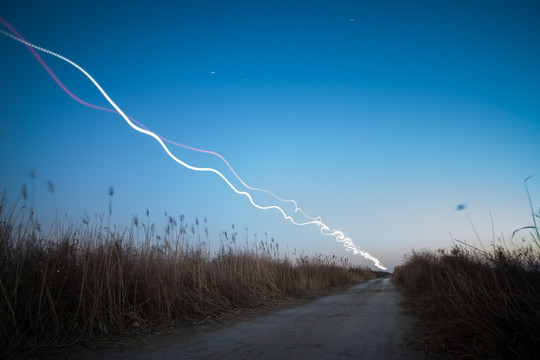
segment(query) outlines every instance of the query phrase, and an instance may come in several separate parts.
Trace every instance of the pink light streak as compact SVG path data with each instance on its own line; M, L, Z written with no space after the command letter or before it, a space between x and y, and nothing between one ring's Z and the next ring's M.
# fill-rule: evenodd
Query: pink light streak
M386 271L386 269L381 262L366 252L357 248L351 238L345 236L343 232L335 229L330 230L328 226L322 222L321 217L313 217L307 216L294 200L283 199L277 196L268 190L252 187L246 184L229 163L221 154L208 150L199 149L183 144L169 140L154 133L141 123L133 118L126 115L112 100L92 76L81 67L72 61L59 54L33 44L29 42L8 23L4 19L0 17L0 23L10 30L12 34L0 30L1 33L24 44L52 78L71 98L83 105L92 108L118 114L135 130L152 137L159 142L169 157L181 165L189 169L196 171L213 172L224 180L232 190L238 194L246 196L253 206L262 210L276 209L283 215L285 219L296 225L301 226L313 224L319 226L321 234L328 236L333 236L337 241L342 243L346 250L360 255L374 263L376 267ZM234 187L226 177L218 171L212 168L201 168L192 166L175 157L164 143L164 142L194 151L208 154L219 157L227 166L234 175L247 189L266 193L270 195L279 201L293 203L295 208L294 212L299 212L310 221L299 223L286 214L285 211L278 206L273 205L269 206L261 206L255 203L251 195L244 191L240 191ZM69 63L83 73L96 87L114 109L107 108L99 106L83 101L71 92L59 79L35 50L38 50L49 54Z
M116 110L95 105L82 100L70 91L55 74L41 57L20 33L2 18L0 16L0 22L10 30L26 47L39 62L51 77L60 87L66 94L76 101L85 106L96 109L113 113L118 114ZM321 217L311 217L305 214L303 210L299 208L295 200L283 199L265 189L257 188L249 186L237 173L227 160L220 154L216 152L197 148L170 140L162 136L158 135L163 141L171 144L180 147L201 153L209 154L220 158L239 181L247 188L254 191L258 191L266 193L270 195L279 201L293 203L295 208L295 212L300 212L305 217L311 220L321 220ZM143 124L132 117L128 118L149 132L151 130Z

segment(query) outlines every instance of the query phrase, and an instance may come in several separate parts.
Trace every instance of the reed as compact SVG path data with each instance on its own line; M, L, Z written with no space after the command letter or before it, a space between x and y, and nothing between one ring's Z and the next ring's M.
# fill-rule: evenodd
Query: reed
M0 357L48 349L58 349L70 344L94 341L99 338L171 326L186 325L217 318L226 313L262 306L273 300L331 287L360 282L381 275L363 267L354 267L346 259L320 255L291 258L280 254L278 244L272 239L241 246L236 243L235 234L231 236L223 232L218 250L210 251L208 231L200 232L198 218L195 225L189 225L181 215L178 219L168 216L167 225L160 231L147 219L144 223L134 216L131 228L120 228L109 225L109 220L83 218L80 223L56 224L49 233L43 233L31 211L29 217L24 207L8 208L5 193L0 202L0 331Z
M409 309L420 319L410 340L413 344L429 353L431 358L494 359L536 359L540 351L540 249L536 219L540 214L535 214L530 203L534 225L518 229L514 234L522 230L532 230L528 236L510 248L501 239L500 244L492 243L490 250L483 250L456 240L456 245L448 251L444 250L433 251L427 250L413 251L406 256L403 265L396 267L391 281L403 287Z

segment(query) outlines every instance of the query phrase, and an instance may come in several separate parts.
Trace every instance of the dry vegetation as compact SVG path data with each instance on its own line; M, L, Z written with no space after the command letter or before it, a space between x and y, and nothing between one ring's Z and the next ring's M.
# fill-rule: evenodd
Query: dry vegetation
M414 251L406 256L404 264L395 269L392 281L403 287L409 308L421 319L411 340L418 347L428 352L432 358L493 359L537 359L540 352L540 241L536 220L540 215L532 213L534 225L519 230L532 229L531 236L510 249L503 243L498 246L493 243L489 252L463 243L448 251Z
M0 357L42 349L61 348L67 344L92 341L97 338L166 326L175 326L213 319L232 311L262 306L271 300L335 286L357 283L380 275L366 268L351 266L346 259L318 256L299 256L293 260L279 252L278 245L272 240L238 246L238 233L228 234L224 231L215 250L210 250L208 232L200 229L198 220L189 226L181 215L178 221L170 216L163 231L158 234L155 226L148 221L142 225L135 216L131 228L121 229L103 225L104 221L96 221L96 225L84 218L81 224L59 225L46 234L42 232L28 209L7 209L5 195L0 203L0 328Z

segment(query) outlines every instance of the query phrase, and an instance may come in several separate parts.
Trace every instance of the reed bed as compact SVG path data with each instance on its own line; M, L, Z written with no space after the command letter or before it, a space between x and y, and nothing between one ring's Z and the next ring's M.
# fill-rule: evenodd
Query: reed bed
M407 299L408 306L420 320L413 335L410 339L412 343L429 354L430 358L475 359L537 359L540 352L540 249L534 232L531 241L522 240L520 245L512 249L492 244L491 250L487 251L461 244L455 246L449 251L442 250L434 251L427 250L413 251L406 256L404 264L395 268L392 281L402 286Z
M70 344L95 341L95 339L168 326L176 326L206 321L237 310L260 307L272 300L297 295L330 287L356 283L382 275L363 267L353 267L346 259L323 255L290 257L280 253L277 243L272 239L239 246L237 233L222 233L215 249L211 249L207 230L201 231L198 219L189 226L182 215L177 219L169 217L162 231L148 221L144 224L135 216L130 227L118 228L110 225L110 220L90 221L85 217L80 223L56 224L47 234L41 230L32 213L23 207L8 209L5 194L0 202L0 328L0 357L45 349L58 349Z

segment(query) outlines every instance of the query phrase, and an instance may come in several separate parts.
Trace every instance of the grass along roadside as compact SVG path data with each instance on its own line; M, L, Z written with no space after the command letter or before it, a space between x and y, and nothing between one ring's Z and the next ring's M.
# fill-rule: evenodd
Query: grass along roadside
M540 351L540 241L536 219L540 214L535 214L531 205L533 225L517 230L514 234L523 229L532 230L527 239L522 238L521 243L509 249L503 241L501 245L491 244L491 250L487 251L460 242L449 251L442 250L434 251L413 251L406 256L404 264L395 268L392 281L403 288L407 301L407 308L420 319L410 340L418 348L428 352L430 358L493 359L536 359Z
M7 209L4 195L0 201L0 331L0 356L20 355L38 351L58 349L75 343L90 343L96 339L123 334L204 321L235 311L263 306L272 300L337 286L361 282L382 275L367 268L351 266L346 259L332 256L301 256L294 261L280 254L277 244L271 239L242 247L237 244L234 234L230 236L224 231L218 251L211 251L207 245L207 234L201 238L198 220L189 227L182 216L178 222L171 217L163 231L158 232L153 224L140 224L136 217L132 228L116 228L99 224L91 225L87 218L79 224L56 225L49 233L43 233L32 215L26 217L24 208Z
M499 249L487 254L481 254L462 247L456 247L449 252L434 252L426 250L409 254L405 264L395 269L392 281L402 286L408 301L407 306L420 320L416 333L411 339L417 348L427 351L432 357L474 359L480 358L501 359L534 359L540 351L540 256L525 250L507 253Z

